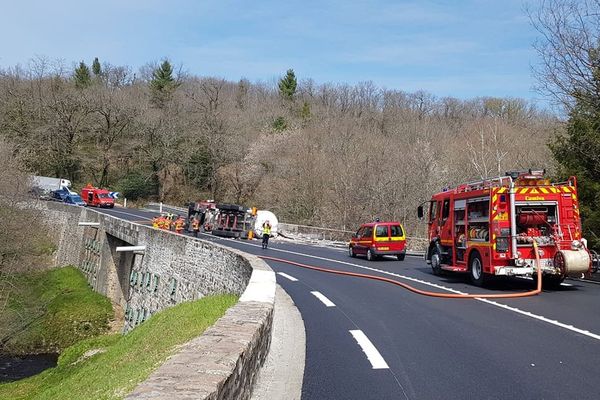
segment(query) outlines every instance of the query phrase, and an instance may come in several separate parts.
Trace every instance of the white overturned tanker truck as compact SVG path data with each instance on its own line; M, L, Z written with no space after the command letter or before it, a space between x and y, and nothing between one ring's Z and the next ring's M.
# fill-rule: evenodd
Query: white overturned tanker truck
M191 231L192 221L195 217L199 220L205 232L210 232L215 236L246 239L254 237L262 237L262 225L268 221L272 227L271 236L277 236L278 219L272 212L265 210L258 210L255 208L248 208L241 205L224 203L216 203L211 200L207 200L189 203L188 208L187 226Z

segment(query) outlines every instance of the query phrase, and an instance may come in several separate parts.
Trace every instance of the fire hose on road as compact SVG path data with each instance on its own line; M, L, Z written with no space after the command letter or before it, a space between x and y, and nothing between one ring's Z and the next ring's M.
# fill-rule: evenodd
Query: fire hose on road
M537 271L537 285L536 289L530 291L518 293L492 294L470 294L442 293L423 290L414 287L408 284L389 278L373 275L323 268L300 263L274 257L266 256L259 256L261 259L284 263L298 267L326 273L348 276L379 281L388 283L399 286L416 294L432 297L443 298L468 299L479 298L491 298L495 299L502 298L516 298L534 296L542 292L542 275L540 266L540 262L537 243L534 240L533 245L536 257Z

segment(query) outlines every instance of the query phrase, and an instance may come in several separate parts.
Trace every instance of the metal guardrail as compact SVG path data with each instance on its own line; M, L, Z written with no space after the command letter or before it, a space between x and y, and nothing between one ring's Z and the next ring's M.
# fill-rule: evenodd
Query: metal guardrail
M294 224L279 222L279 230L284 236L294 240L313 242L327 242L326 244L335 247L346 247L349 240L354 231L320 227L298 224ZM423 256L429 243L428 238L407 236L407 254ZM160 203L151 202L146 205L147 208L161 212L188 213L186 208ZM600 275L600 255L592 250L592 273L595 277Z
M318 227L305 225L284 223L279 222L279 231L286 235L292 235L297 236L306 240L321 241L328 241L342 243L345 247L354 231ZM428 238L413 237L409 236L407 238L407 249L413 252L419 252L423 254L428 244Z
M174 211L178 213L183 213L187 214L188 210L187 208L180 207L169 205L162 203L155 203L151 202L146 205L146 207L151 209L155 209L159 212L164 212L169 210Z
M329 242L328 244L337 247L346 247L349 240L354 231L343 230L339 229L319 227L297 224L292 224L279 221L278 230L284 237L294 240L318 242ZM407 236L406 247L410 254L415 255L423 255L428 244L428 238ZM169 205L162 203L157 203L151 202L145 207L161 212L187 213L189 211L185 208Z

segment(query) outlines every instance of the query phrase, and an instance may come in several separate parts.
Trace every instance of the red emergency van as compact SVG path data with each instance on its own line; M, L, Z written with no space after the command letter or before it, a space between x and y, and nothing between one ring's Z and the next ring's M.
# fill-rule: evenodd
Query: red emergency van
M114 198L110 196L110 191L104 189L97 188L89 184L81 190L81 197L88 206L93 206L105 208L113 208L115 203L114 202Z
M354 258L357 255L365 255L368 260L372 260L377 259L385 255L392 255L397 257L400 261L404 260L406 252L405 245L406 239L404 230L400 222L373 222L361 225L357 232L353 234L349 244L349 255Z

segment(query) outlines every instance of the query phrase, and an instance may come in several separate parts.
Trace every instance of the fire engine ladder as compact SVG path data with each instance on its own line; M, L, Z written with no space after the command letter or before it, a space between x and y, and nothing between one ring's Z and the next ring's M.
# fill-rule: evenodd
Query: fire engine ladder
M461 185L456 188L456 193L459 193L485 189L493 187L509 186L511 182L512 178L509 176L500 176L500 177L484 179L485 180L472 182Z
M556 241L558 246L559 242L563 244L569 244L574 240L573 235L571 228L571 226L567 224L564 226L560 225L562 224L557 224L554 228L554 235L558 240Z

